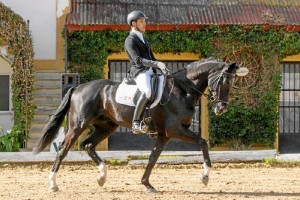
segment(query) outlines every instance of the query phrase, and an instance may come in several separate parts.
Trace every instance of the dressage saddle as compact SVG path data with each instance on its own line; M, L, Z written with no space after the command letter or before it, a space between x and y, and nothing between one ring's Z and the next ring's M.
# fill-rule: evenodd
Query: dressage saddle
M153 122L151 116L150 110L150 106L154 101L156 97L158 89L159 81L159 75L155 74L151 77L151 96L146 106L146 112L143 113L143 116L142 123L146 124L149 128L147 131L147 134L151 135L149 136L153 136L157 135L157 133L154 128ZM136 83L130 76L123 79L123 82L128 85L136 85ZM136 103L138 100L141 94L141 93L138 89L137 92L134 96L134 102Z

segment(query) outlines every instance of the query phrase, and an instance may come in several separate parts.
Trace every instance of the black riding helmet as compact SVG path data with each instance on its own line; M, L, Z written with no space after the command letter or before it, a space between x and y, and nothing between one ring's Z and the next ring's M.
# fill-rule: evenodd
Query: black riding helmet
M148 19L145 14L141 11L132 11L132 12L128 14L127 18L127 22L131 27L132 25L132 21L135 21L141 18L143 18Z

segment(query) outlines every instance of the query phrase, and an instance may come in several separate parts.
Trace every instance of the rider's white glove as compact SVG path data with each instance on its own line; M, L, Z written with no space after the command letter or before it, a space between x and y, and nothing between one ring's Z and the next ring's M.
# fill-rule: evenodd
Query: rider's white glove
M157 66L160 70L165 71L166 70L166 66L163 62L159 62L158 60L157 65Z
M169 72L168 68L166 66L163 62L159 62L158 60L157 65L157 66L163 73L164 74L168 74Z
M163 74L170 74L170 72L168 68L165 68L165 70L162 70Z

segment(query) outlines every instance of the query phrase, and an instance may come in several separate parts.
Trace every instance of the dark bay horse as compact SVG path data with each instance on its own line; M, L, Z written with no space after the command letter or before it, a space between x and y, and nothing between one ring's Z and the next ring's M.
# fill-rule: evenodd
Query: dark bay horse
M208 96L213 105L215 114L221 114L226 111L229 96L229 92L238 67L235 63L231 64L211 58L191 63L185 68L168 76L164 88L163 96L161 101L168 103L158 105L151 109L152 118L155 130L158 132L156 142L149 158L149 161L141 181L150 192L156 192L156 189L150 184L149 179L152 170L165 146L171 138L176 138L191 143L197 144L203 153L204 161L204 172L202 178L202 182L207 185L209 178L209 171L211 167L211 162L209 156L207 143L200 135L189 130L197 102L202 95ZM42 136L37 146L34 150L36 154L42 151L49 144L54 140L65 117L68 113L68 131L59 149L52 169L49 177L51 186L50 191L57 191L56 176L61 163L76 140L85 129L90 125L94 125L94 132L89 135L80 145L98 166L99 170L98 184L101 186L105 183L107 174L107 167L104 162L95 151L95 147L102 141L114 133L118 126L123 126L131 129L131 122L133 115L134 107L127 106L116 103L115 98L116 91L120 83L109 80L95 80L70 89L65 96L56 112L48 122L43 131ZM204 90L208 87L210 94L204 94Z

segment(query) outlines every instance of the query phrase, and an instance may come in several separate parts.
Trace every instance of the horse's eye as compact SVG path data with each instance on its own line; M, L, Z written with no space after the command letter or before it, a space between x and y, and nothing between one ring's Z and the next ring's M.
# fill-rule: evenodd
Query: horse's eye
M229 85L230 83L229 79L225 78L223 82L223 85Z

